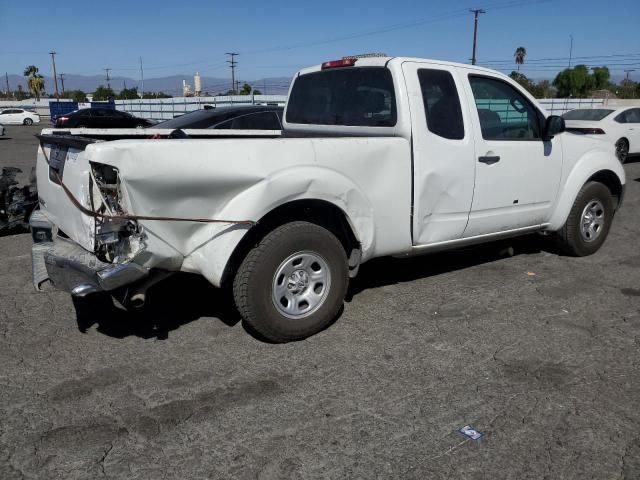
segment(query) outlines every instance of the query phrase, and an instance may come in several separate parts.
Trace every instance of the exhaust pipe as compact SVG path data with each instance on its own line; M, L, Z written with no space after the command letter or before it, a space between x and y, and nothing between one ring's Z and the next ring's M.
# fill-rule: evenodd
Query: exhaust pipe
M147 291L154 285L172 275L174 272L162 271L158 271L148 277L133 288L130 293L127 300L127 307L134 309L141 309L145 306L147 297Z

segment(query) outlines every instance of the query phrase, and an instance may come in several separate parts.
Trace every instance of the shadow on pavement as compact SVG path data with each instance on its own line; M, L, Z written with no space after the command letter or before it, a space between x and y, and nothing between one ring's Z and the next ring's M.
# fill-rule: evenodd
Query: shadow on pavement
M539 253L543 251L554 251L552 243L548 238L536 234L522 237L489 243L467 248L407 258L397 258L387 257L375 259L363 264L358 275L351 283L347 297L347 301L351 301L354 296L367 289L402 283L463 269L495 261L503 258L517 255Z
M240 317L233 305L232 297L223 290L214 287L202 277L189 274L176 274L150 288L147 293L147 301L144 309L128 311L114 303L109 294L98 294L90 295L85 298L72 298L76 310L78 329L84 333L94 325L97 325L97 331L108 336L121 339L131 336L135 336L145 339L154 338L160 340L167 339L169 332L202 317L215 317L230 328L240 321Z
M203 317L214 317L231 328L242 320L234 305L231 290L213 287L202 277L192 274L177 274L151 287L147 294L147 301L143 310L128 311L115 304L110 295L96 294L83 298L73 298L79 330L84 333L93 326L97 324L97 331L105 335L119 339L134 336L145 339L167 340L169 332ZM386 258L375 259L363 265L357 278L351 282L346 301L351 301L354 296L367 289L411 281L479 265L515 255L538 253L543 250L551 250L544 237L534 235L525 237L497 242L460 250L404 259ZM265 342L264 338L244 324L245 331L258 340Z

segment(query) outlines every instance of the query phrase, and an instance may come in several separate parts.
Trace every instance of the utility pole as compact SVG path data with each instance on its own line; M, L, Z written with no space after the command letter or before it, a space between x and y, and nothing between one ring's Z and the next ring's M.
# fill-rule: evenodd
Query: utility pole
M109 72L113 69L109 68L105 68L106 75L107 87L108 88L110 89L110 79Z
M57 78L55 59L56 51L52 51L48 53L51 55L52 59L53 69L53 73L55 88L55 96L59 101L59 96Z
M570 34L570 45L569 60L568 67L571 68L572 58L573 40L573 35Z
M477 36L478 18L480 14L486 13L486 11L482 9L470 9L469 11L474 14L474 29L473 40L472 61L472 65L476 65L476 56Z
M63 96L65 92L64 81L64 73L60 73L59 75L61 83L62 91Z
M8 73L6 72L5 71L6 89L6 95L8 99L10 95L10 89L8 77Z
M142 57L140 57L140 66L141 84L141 90L140 97L143 98L144 94L144 77L143 72Z
M238 56L238 53L227 52L226 54L230 56L232 60L227 60L227 61L230 65L231 70L232 74L232 94L235 93L236 84L235 77L235 69L238 63L239 62L235 61L235 57Z
M635 69L627 69L623 71L626 73L625 88L629 94L630 94L632 90L631 88L629 76L630 73L635 71Z

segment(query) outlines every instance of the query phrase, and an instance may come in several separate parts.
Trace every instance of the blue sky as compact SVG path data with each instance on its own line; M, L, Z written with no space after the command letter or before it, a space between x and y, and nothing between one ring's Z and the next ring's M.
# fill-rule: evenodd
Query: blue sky
M473 19L467 8L483 7L488 12L480 17L477 60L507 72L511 71L515 47L524 46L528 53L522 72L533 78L552 78L568 60L571 34L573 38L573 55L578 62L610 65L611 71L620 75L624 69L637 69L631 77L640 78L640 0L621 0L610 3L592 0L486 0L482 2L455 0L444 2L400 0L332 0L314 1L272 0L232 2L215 0L182 2L159 0L91 2L74 0L23 2L12 0L0 0L0 72L20 74L26 65L36 64L43 74L52 74L49 50L56 50L58 72L89 75L104 74L103 68L110 67L112 76L139 77L139 56L143 58L146 78L198 72L205 76L229 77L225 52L239 52L237 77L242 80L291 75L299 68L350 54L373 52L467 62L471 55Z

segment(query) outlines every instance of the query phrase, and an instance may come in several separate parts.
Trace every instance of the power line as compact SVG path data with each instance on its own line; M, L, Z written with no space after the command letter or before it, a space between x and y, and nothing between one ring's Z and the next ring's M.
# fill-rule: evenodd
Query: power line
M248 55L287 50L338 42L358 38L366 37L419 26L423 25L466 16L468 15L468 9L465 8L409 22L390 25L376 29L349 34L341 36L294 44L287 46L279 46L250 51L239 52L243 55ZM512 8L523 6L530 6L542 3L548 3L552 0L523 1L519 0L485 5L484 9L488 11Z

